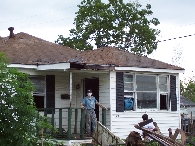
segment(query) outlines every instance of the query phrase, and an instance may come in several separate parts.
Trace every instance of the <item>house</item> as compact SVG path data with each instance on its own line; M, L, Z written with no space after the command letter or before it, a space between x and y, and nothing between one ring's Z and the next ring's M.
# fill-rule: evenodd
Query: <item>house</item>
M82 116L80 113L80 102L85 95L87 89L91 89L96 99L110 110L106 110L106 127L120 138L125 139L131 131L139 131L133 126L142 120L141 117L145 112L157 123L161 130L162 134L168 135L168 128L176 129L180 127L180 85L179 74L184 72L183 68L169 64L143 56L136 55L129 52L112 47L108 47L85 51L80 51L49 42L22 32L14 35L12 29L10 29L10 36L4 38L0 38L0 52L5 52L10 59L10 67L16 67L22 72L29 74L36 90L33 94L37 108L50 108L47 115L55 119L56 127L62 127L66 130L76 133L76 129L81 126L79 122ZM96 112L97 120L103 122L102 110L97 107ZM67 118L72 115L71 121ZM77 121L74 125L68 125ZM54 112L51 108L55 108ZM59 117L63 119L61 121Z
M180 98L180 113L185 115L185 118L195 119L195 103L185 97L181 95Z

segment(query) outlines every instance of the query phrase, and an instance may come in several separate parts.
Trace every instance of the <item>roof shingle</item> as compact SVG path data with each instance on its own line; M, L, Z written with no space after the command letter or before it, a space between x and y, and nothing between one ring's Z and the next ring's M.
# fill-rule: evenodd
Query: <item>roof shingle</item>
M81 52L81 55L76 58L78 58L82 57L82 58L85 63L92 64L110 65L114 65L120 67L132 67L149 68L164 69L183 70L183 68L169 64L153 59L147 57L134 54L127 51L121 50L117 48L111 47L103 47L105 48L100 48L98 49Z
M93 50L84 51L80 51L67 47L52 43L30 35L22 32L14 35L16 37L9 39L8 37L4 38L0 38L0 52L6 52L8 58L10 58L10 63L15 64L51 64L60 63L64 62L77 61L77 63L85 64L104 65L111 65L119 67L134 67L147 68L166 69L181 70L185 70L182 68L143 56L140 56L117 48L111 47L106 47Z
M10 39L6 37L1 43L0 51L2 52L6 52L8 58L10 58L10 63L15 64L51 64L63 62L69 62L70 59L74 58L74 57L77 52L79 53L79 51L53 43L43 40L27 34L25 33L19 33L15 35L15 37Z

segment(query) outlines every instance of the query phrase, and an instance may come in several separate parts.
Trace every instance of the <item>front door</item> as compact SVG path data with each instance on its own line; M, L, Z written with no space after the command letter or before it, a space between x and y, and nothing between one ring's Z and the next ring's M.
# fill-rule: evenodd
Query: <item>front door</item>
M99 103L99 79L97 78L85 78L83 84L84 82L84 87L83 85L84 92L83 90L84 95L83 97L87 96L87 90L91 89L92 90L92 94L96 99ZM95 110L97 121L99 121L99 107L100 106L96 105Z

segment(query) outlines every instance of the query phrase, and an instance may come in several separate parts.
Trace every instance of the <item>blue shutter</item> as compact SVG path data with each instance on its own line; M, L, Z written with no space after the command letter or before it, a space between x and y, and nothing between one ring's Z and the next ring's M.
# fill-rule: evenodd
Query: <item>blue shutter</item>
M171 111L177 111L177 103L176 88L176 76L171 75L170 78L170 95L171 107Z
M116 72L116 112L124 112L124 85L123 76L123 72Z

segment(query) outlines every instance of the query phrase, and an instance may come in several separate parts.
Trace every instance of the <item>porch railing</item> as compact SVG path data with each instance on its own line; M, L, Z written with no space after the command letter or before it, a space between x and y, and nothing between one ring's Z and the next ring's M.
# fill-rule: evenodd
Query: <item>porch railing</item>
M85 133L85 112L83 109L79 108L76 108L68 107L66 108L46 108L38 109L39 113L44 116L47 117L52 126L56 128L58 131L52 134L58 139L69 139L67 140L76 139L84 139L86 138ZM102 117L101 121L104 126L106 126L106 110L104 109L102 109ZM47 132L47 129L44 129L44 132Z

